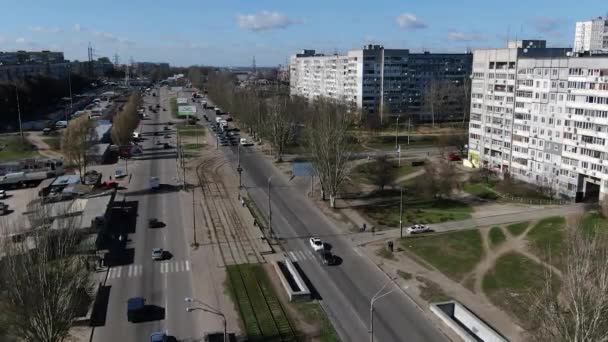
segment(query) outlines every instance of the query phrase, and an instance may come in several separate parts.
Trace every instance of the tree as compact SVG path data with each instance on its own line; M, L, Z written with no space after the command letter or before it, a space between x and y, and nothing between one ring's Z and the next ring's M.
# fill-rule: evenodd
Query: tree
M10 239L5 239L2 246L5 255L0 264L0 270L3 275L0 279L0 294L5 305L3 309L11 334L24 341L58 342L66 340L75 318L79 316L90 302L91 282L92 272L86 256L78 254L78 246L81 241L80 235L75 226L76 219L65 218L61 229L51 229L47 226L37 226L26 242L14 242ZM36 221L50 222L50 211L39 206L35 210Z
M329 193L331 207L335 209L335 202L338 191L348 174L346 166L351 154L350 150L351 146L348 131L351 121L351 117L348 113L348 108L343 104L327 99L316 99L311 108L310 118L307 124L308 140L308 144L314 169L320 180L322 198L325 199L325 192Z
M385 186L389 185L394 181L396 176L394 163L385 155L377 155L370 169L370 174L373 184L377 186L380 191L384 190Z
M120 146L129 144L132 139L133 133L139 124L140 119L137 112L140 101L140 96L138 92L132 93L127 102L119 112L114 116L111 134L112 140L115 144Z
M438 200L449 197L458 185L458 175L452 163L451 164L447 158L440 158L434 162L427 161L424 167L425 173L418 185L422 194L429 199Z
M70 121L62 137L62 151L68 162L72 163L78 167L79 172L81 179L85 173L88 163L88 151L96 137L95 129L92 121L87 116L80 116Z
M561 281L557 281L556 276L547 270L543 287L530 295L530 317L538 328L531 334L539 341L568 342L572 341L583 342L608 341L608 240L606 234L597 230L584 230L580 228L570 229L565 240L566 245L561 254L564 265L562 269Z
M283 96L274 96L268 100L267 126L269 138L275 154L277 161L282 161L282 157L286 146L293 139L293 124L294 124L292 108L289 104L291 100L287 97Z

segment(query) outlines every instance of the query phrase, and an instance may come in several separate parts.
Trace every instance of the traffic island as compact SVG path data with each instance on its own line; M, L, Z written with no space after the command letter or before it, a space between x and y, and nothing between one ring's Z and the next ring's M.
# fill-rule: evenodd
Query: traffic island
M311 292L293 264L288 258L283 260L279 260L273 261L274 268L288 296L290 301L303 301L310 300L311 296Z
M507 340L495 330L457 301L448 301L431 304L430 309L437 316L448 326L466 342L476 342L480 341L487 342L507 342Z

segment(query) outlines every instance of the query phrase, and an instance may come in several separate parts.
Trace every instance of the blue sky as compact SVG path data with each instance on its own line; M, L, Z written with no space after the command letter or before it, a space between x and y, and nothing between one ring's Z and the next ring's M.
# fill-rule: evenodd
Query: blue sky
M237 65L250 65L255 54L258 67L285 63L288 56L304 48L314 49L326 53L341 52L370 43L382 44L388 48L408 48L413 51L429 50L439 52L446 51L461 52L469 48L502 47L507 37L544 38L552 46L571 46L575 21L607 14L608 8L606 0L582 0L575 3L563 0L515 0L500 4L493 0L429 0L423 1L375 0L371 1L353 0L217 0L213 1L201 0L146 0L101 1L71 0L0 0L0 51L21 49L32 50L48 49L64 51L67 59L87 60L87 43L93 44L96 55L110 57L117 53L122 63L132 57L136 61L167 61L174 65L196 64L230 66Z

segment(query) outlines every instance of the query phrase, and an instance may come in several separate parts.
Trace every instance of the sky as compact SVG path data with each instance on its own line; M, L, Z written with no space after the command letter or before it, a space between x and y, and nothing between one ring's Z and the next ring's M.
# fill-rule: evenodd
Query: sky
M369 44L380 44L388 48L406 48L414 52L426 50L433 52L463 52L469 49L503 47L508 38L545 39L553 47L571 47L575 22L608 14L607 0L580 0L576 2L561 0L516 0L500 3L494 0L374 0L370 1L356 0L172 0L106 0L96 1L74 0L0 0L0 51L49 49L63 52L68 60L87 60L87 46L93 45L95 57L108 57L113 61L116 53L121 64L128 61L167 62L174 65L250 66L255 55L256 66L273 66L286 63L289 56L303 49L314 49L322 53L340 53Z

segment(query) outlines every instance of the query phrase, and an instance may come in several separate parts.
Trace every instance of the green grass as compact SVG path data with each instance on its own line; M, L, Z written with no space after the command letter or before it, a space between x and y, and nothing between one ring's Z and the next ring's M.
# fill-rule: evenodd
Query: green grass
M503 243L506 239L506 237L500 227L496 226L490 229L489 233L489 237L490 243L492 247L495 247Z
M249 340L254 341L261 341L277 339L281 336L285 340L295 341L296 337L292 331L293 326L282 307L264 270L260 264L243 264L227 266L229 286L233 300L235 300L239 313Z
M57 136L52 136L54 137L48 137L42 138L42 142L43 141L48 145L51 150L57 151L61 150L61 137Z
M173 97L174 98L170 98L169 103L170 101L170 111L173 118L179 118L178 111L177 98Z
M423 201L404 201L403 208L403 221L415 223L436 223L454 220L462 220L470 218L473 210L469 204L455 200ZM399 199L390 203L381 205L378 204L367 206L362 209L364 213L373 219L380 225L395 227L399 226L399 212L400 210Z
M416 280L423 284L419 286L420 292L420 296L429 303L446 301L450 299L443 291L440 286L436 283L421 276L417 276Z
M183 148L187 150L199 150L205 145L201 144L192 143L188 144L183 145Z
M38 153L35 147L26 141L23 144L20 136L12 136L0 137L0 161L18 160L21 159L32 158L38 156Z
M514 236L518 236L520 235L526 230L530 223L529 221L526 221L522 222L511 224L507 226L506 227L510 234Z
M525 318L529 316L529 305L528 301L531 295L532 295L541 289L544 283L546 269L541 265L526 257L516 252L510 252L499 257L496 261L494 268L487 272L482 281L482 287L484 292L495 305L502 308L513 316L520 319L520 323L525 325L530 321ZM559 286L557 279L553 286Z
M471 183L473 182L468 182L464 184L463 189L466 192L477 197L487 199L495 199L499 197L485 182Z
M473 229L414 238L405 238L401 239L402 246L407 250L413 253L436 268L449 277L457 281L461 280L465 274L469 273L482 258L484 253L480 233L477 229Z
M543 260L559 267L561 264L561 252L564 248L565 226L565 219L562 217L550 217L541 220L528 232L527 237L531 244L532 250Z
M371 184L373 181L372 175L375 171L375 166L376 162L372 160L372 161L361 164L354 167L351 173L351 179L358 183L362 183ZM401 167L398 166L398 161L394 161L394 166L391 170L392 174L392 179L396 180L401 177L408 175L421 169L421 167L415 167L411 165L411 160L401 160Z
M597 232L604 232L604 233L608 232L608 219L604 218L600 213L596 212L587 212L582 218L580 222L580 228L586 233L592 235Z
M336 332L324 311L317 302L297 302L292 304L302 317L304 321L310 324L320 323L320 329L318 338L322 342L339 342L340 340Z

